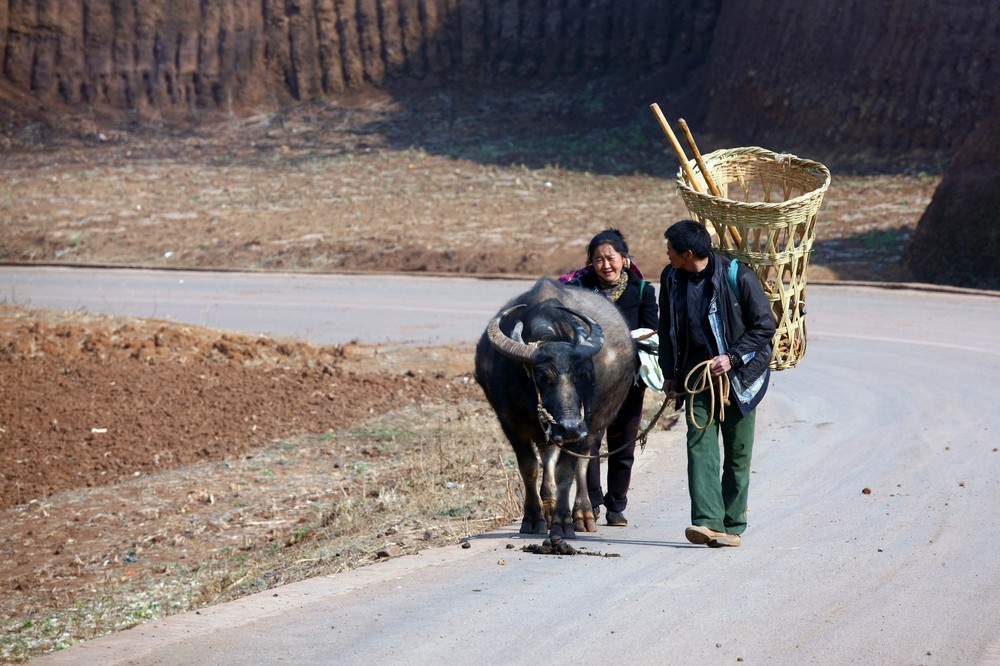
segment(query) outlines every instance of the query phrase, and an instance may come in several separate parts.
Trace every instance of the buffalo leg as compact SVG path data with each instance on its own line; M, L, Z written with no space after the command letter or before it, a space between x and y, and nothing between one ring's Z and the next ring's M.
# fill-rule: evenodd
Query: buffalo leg
M575 471L576 483L576 496L573 509L574 525L576 531L597 532L597 522L590 499L587 481L587 471L589 464L589 458L580 458L577 462Z
M543 504L538 490L539 480L539 464L534 450L530 444L526 447L516 447L515 451L519 469L524 485L524 513L519 532L523 534L544 534L548 531L547 516L550 511L543 511Z
M557 457L555 473L556 487L556 504L549 532L551 541L556 541L564 538L571 539L576 537L570 501L570 497L576 477L577 458L569 455L561 455Z
M541 503L545 518L547 530L552 528L553 511L557 505L557 462L559 458L559 448L553 445L547 444L540 447L542 463L541 498Z

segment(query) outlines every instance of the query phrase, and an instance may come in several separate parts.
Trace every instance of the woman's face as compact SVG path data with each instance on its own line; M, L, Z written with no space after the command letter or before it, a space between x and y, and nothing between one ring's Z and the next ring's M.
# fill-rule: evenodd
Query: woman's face
M619 278L624 266L625 258L609 244L603 244L596 247L593 252L591 259L593 265L596 272L604 281L611 282Z

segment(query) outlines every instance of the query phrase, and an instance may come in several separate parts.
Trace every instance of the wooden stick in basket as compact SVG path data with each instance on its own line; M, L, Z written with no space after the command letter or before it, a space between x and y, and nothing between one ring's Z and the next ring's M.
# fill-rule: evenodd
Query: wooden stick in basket
M688 159L681 145L678 141L656 102L650 106L661 127L671 144L680 162L688 181L693 189L697 192L705 192L695 179L693 171L690 166Z
M704 191L695 178L686 155L664 116L661 111L657 103L652 103L650 107L657 119L661 127L671 144L681 164L687 179L693 190L700 193L704 193ZM713 219L712 223L720 240L721 245L726 243L723 228L722 230ZM705 174L704 169L701 173Z
M722 197L721 193L715 183L690 130L685 120L682 117L678 122L697 163L711 194L717 197ZM733 239L737 248L741 243L741 236L737 230L731 227L726 226Z
M677 122L681 129L699 167L711 194L720 198L721 194L715 183L696 144L692 134L685 120L681 117Z

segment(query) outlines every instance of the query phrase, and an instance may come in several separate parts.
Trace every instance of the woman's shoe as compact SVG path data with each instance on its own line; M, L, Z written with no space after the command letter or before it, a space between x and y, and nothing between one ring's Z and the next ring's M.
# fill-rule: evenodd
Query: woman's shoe
M628 522L623 513L615 511L608 511L607 516L607 525L612 526L627 526Z

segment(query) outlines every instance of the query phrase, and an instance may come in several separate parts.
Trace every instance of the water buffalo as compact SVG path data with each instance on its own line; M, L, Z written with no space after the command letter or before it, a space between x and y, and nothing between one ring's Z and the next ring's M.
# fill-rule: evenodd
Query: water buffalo
M602 436L624 399L636 371L636 351L627 325L615 306L602 295L577 287L563 285L549 278L542 278L528 291L510 300L490 322L476 347L475 376L498 417L503 430L515 452L525 488L521 534L549 534L551 540L575 537L575 530L596 531L596 522L587 492L585 476L588 460L571 454L589 454L593 442ZM576 497L571 512L570 498L574 479L576 483ZM539 493L539 464L536 447L542 463L541 489Z

